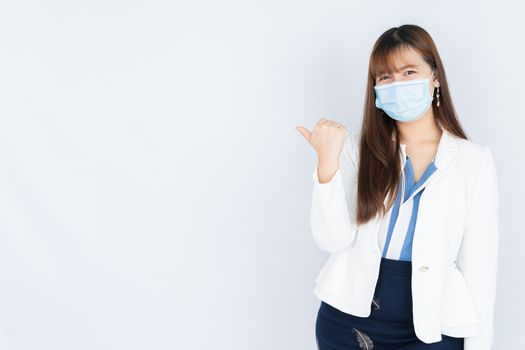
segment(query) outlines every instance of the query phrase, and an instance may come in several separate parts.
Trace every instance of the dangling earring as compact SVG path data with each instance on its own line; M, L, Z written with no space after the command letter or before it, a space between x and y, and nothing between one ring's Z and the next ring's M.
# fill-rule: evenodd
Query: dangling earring
M439 90L439 85L437 88L437 106L438 108L440 104L439 95L440 97Z

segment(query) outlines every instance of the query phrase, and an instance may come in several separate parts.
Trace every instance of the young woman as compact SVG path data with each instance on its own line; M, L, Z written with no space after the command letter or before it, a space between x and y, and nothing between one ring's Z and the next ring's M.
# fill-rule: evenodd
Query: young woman
M319 248L331 254L316 279L315 294L321 301L316 320L316 339L319 350L360 349L442 349L491 350L493 335L493 312L495 303L498 248L498 192L496 166L490 148L467 139L455 112L443 65L432 38L424 29L414 24L389 29L379 37L373 48L370 59L366 100L361 130L358 134L347 132L345 127L336 121L320 119L311 132L303 127L296 128L317 152L318 160L313 174L314 186L311 213L311 225L313 237Z

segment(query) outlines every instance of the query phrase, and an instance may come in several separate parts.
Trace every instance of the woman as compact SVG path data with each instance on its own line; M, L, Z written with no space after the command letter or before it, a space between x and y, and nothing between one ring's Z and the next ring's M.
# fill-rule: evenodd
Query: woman
M341 123L323 118L318 121L311 132L303 127L296 128L316 151L318 159L313 175L314 187L311 211L311 227L314 240L321 249L331 254L318 275L314 292L321 301L316 322L316 338L319 350L354 349L445 349L490 350L493 337L493 311L495 302L498 246L498 192L496 167L490 149L467 139L454 110L443 65L432 38L424 29L414 24L388 29L375 43L370 57L367 91L361 133L349 133Z

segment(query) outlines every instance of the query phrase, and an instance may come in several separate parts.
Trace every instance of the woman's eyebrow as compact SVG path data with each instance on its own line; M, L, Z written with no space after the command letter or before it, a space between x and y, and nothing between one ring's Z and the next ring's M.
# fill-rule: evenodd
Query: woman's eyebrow
M408 64L406 65L405 65L401 67L400 67L398 71L405 70L403 69L410 68L419 68L419 66L414 64Z
M414 68L419 69L420 67L418 65L414 64L408 64L401 67L396 71L399 72L407 68ZM389 72L385 70L382 70L377 73L378 76L384 74L389 73Z

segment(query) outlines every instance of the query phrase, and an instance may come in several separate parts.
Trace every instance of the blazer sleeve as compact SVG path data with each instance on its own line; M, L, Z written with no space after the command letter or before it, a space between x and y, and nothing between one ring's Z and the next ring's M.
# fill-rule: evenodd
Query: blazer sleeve
M464 350L491 350L493 340L493 321L498 265L498 215L499 205L497 169L491 151L485 146L482 159L467 207L466 222L465 230L457 261L458 267L464 276L478 311L481 331L480 336L466 337L464 341Z
M357 226L355 223L355 209L357 185L357 167L353 148L354 136L347 131L342 149L339 158L339 167L330 181L325 183L320 183L318 176L318 164L316 164L313 174L313 192L311 206L310 221L313 238L319 248L324 251L332 253L344 249L354 241L357 231Z

